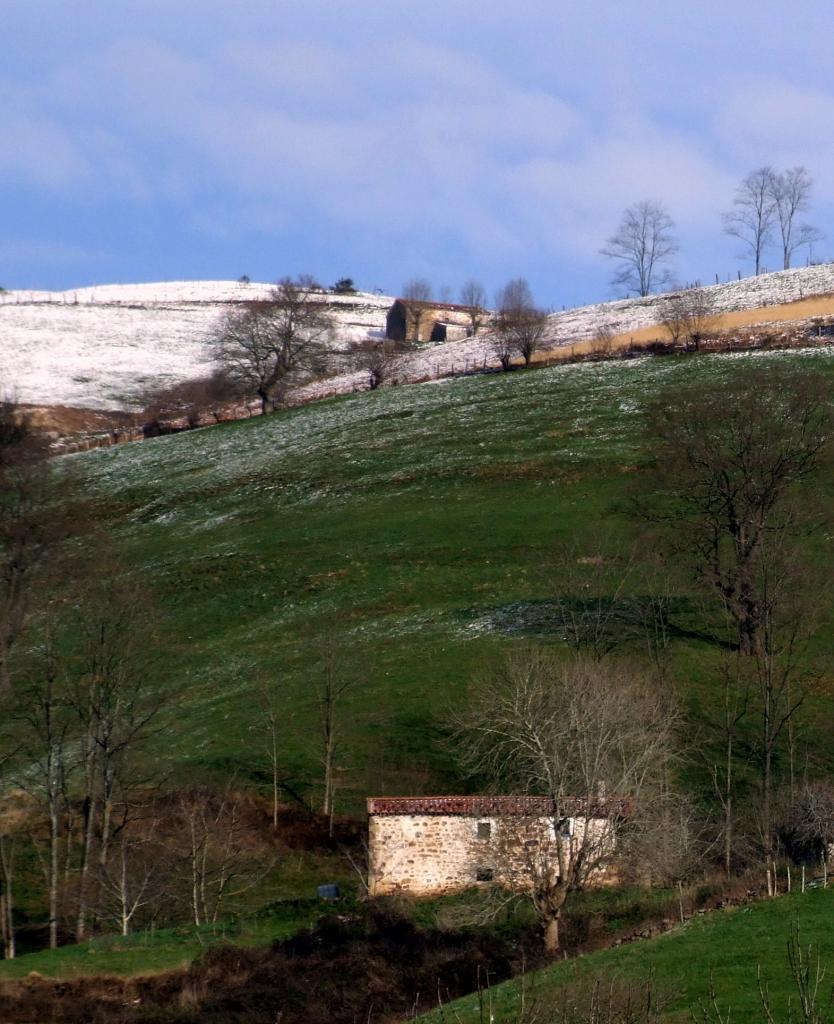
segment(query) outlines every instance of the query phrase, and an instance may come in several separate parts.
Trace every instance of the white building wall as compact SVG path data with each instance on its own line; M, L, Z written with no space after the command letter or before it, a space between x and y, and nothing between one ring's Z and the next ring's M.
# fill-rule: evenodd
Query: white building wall
M369 889L372 896L403 891L415 895L428 895L458 890L491 880L507 882L515 887L523 886L530 875L530 865L534 863L539 871L544 862L556 871L555 843L553 839L553 824L551 818L481 817L463 815L411 814L380 814L369 818ZM585 819L570 819L569 825L573 843L581 843L585 825ZM608 827L606 820L591 819L590 829L600 837ZM489 825L489 839L479 835L479 825ZM536 844L531 850L524 844L532 840ZM491 870L492 878L485 876Z

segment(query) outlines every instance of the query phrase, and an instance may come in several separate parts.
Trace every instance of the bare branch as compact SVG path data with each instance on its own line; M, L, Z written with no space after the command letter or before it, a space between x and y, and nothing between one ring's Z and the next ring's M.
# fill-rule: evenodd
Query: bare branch
M662 203L652 200L644 200L626 209L619 227L599 252L614 261L618 268L612 281L615 286L624 286L629 291L634 291L641 296L648 296L665 277L664 267L679 248L674 233L674 222Z

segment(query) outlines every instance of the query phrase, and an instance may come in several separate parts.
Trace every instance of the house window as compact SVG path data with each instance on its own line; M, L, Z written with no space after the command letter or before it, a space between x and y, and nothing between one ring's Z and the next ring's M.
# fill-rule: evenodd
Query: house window
M478 822L477 827L477 838L480 840L489 840L491 837L491 823L487 820L482 822Z
M491 882L494 878L494 868L478 868L476 871L476 881L481 882Z

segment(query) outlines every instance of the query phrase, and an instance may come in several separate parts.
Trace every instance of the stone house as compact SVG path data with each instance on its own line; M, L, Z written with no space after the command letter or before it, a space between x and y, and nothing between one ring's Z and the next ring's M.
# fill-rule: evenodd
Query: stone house
M380 895L399 892L414 895L439 894L497 881L515 888L531 884L532 873L544 863L555 864L555 818L550 798L522 795L518 796L453 796L368 798L367 804L369 820L369 894ZM567 837L571 849L591 841L613 846L612 820L628 814L627 800L603 798L592 802L573 799L559 822L563 842Z
M386 338L397 342L437 342L459 340L472 334L472 314L476 312L472 307L431 301L422 301L399 298L391 305L386 317Z

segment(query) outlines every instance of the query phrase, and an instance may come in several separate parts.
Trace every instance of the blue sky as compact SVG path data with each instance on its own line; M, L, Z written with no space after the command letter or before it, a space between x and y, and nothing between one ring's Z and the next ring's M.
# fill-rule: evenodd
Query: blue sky
M491 294L510 277L526 275L540 304L557 308L611 297L611 269L598 253L626 206L645 197L663 201L676 221L681 250L675 264L676 279L710 281L750 270L733 240L721 235L720 217L743 174L767 162L782 168L804 163L816 179L811 220L827 233L814 257L834 258L834 77L831 72L834 5L818 0L732 0L683 3L672 0L445 0L294 0L0 0L4 130L0 139L0 285L60 288L102 283L249 276L260 281L308 271L326 283L348 274L362 287L394 292L417 275L456 293L465 278L480 278Z

